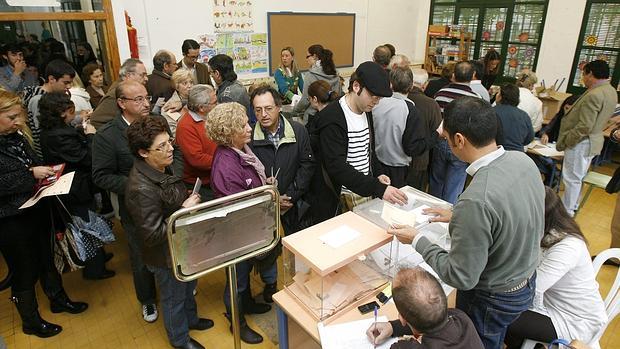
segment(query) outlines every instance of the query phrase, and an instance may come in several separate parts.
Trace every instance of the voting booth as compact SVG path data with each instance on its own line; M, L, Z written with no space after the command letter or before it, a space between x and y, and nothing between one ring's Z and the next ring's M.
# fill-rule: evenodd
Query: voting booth
M237 298L236 272L235 264L268 252L276 246L280 239L280 223L279 194L276 186L267 185L176 211L169 219L167 232L174 275L179 281L190 281L222 268L226 268L230 282L232 319L235 348L240 348L239 325L239 317L236 310Z

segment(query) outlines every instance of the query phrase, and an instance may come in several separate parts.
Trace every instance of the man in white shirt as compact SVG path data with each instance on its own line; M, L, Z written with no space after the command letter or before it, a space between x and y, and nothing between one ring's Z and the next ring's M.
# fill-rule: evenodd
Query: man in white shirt
M470 86L473 92L478 93L484 101L490 102L490 96L488 91L482 84L480 79L484 71L482 63L478 60L470 60L469 62L472 66L474 68L474 72L472 80L470 82Z

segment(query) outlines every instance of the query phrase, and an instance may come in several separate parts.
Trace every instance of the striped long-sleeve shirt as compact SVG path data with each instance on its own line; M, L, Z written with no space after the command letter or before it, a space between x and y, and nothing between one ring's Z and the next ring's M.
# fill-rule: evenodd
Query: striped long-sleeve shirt
M452 82L438 91L435 95L435 100L439 105L443 114L444 109L449 103L458 98L464 96L469 96L473 97L482 98L479 94L473 91L469 85L469 83L458 83Z

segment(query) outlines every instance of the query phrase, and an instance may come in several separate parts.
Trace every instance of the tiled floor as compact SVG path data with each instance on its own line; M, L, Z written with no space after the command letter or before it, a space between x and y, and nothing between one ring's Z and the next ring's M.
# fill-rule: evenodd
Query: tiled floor
M63 332L55 337L45 339L24 335L21 330L21 323L14 307L8 300L11 293L7 290L0 293L0 333L9 348L169 348L161 316L153 325L143 321L140 308L135 298L129 264L127 246L122 233L117 233L119 241L107 248L116 255L107 265L118 273L114 278L101 281L84 281L79 272L64 275L64 285L72 299L89 302L90 308L80 315L60 314L52 314L49 310L49 303L39 289L40 312L45 319L63 326ZM192 331L190 335L209 348L232 348L232 338L228 330L228 324L222 313L225 310L221 301L224 284L224 271L203 278L199 281L197 299L200 315L215 320L215 328L202 332ZM615 195L610 195L596 188L577 219L588 239L591 254L595 254L609 246L610 237L609 228L615 201ZM608 327L600 343L603 349L620 348L620 318L616 318ZM618 268L604 266L599 276L601 288L605 294L613 281ZM242 345L248 348L276 348L276 345L267 340L259 345ZM611 168L596 169L611 174ZM1 275L5 272L5 265L0 265Z

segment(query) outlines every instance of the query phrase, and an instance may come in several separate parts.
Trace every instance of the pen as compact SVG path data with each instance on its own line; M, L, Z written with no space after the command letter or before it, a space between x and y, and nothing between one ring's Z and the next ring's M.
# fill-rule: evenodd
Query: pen
M378 313L378 308L376 305L374 308L374 328L373 333L376 334L377 317ZM376 336L375 339L373 341L373 345L375 349L376 349Z

